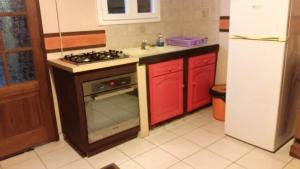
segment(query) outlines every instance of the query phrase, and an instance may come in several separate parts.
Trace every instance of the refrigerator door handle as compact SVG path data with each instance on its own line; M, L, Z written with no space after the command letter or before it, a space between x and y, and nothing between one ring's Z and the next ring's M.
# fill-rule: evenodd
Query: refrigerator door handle
M246 40L250 40L265 41L273 41L280 42L284 42L287 41L283 38L275 37L264 37L260 38L256 37L249 37L237 35L234 35L229 38L231 39L237 39Z

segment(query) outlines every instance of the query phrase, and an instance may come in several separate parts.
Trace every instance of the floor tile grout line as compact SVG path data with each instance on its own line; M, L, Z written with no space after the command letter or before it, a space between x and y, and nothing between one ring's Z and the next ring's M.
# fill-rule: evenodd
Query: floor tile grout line
M67 145L63 147L47 153L43 154L40 156L37 152L34 151L34 153L38 156L40 160L44 163L44 161L43 161L41 156L43 155L45 155L49 153L50 155L50 153L58 150L61 149L67 148L67 147L72 149L73 151L73 148L71 146ZM57 169L64 167L70 164L80 160L83 158L80 156L80 159L73 160L63 165L56 168ZM47 167L46 167L47 169L49 168ZM47 166L46 163L45 165ZM77 153L76 151L75 153Z
M135 162L135 163L144 169L144 167L138 163L135 159L137 157L147 152L149 152L154 149L155 149L156 145L154 145L154 147L148 150L143 153L142 153L139 155L137 155L133 157L131 157L124 152L120 149L117 147L115 148L130 159L130 160L129 160L125 162L121 164L123 164L131 160L131 161ZM143 138L142 138L143 140L145 139Z
M134 159L137 158L137 157L142 155L153 150L158 147L158 146L152 143L144 138L140 138L145 141L146 141L151 144L155 146L154 147L140 154L136 155L133 157L131 157L124 152L120 149L119 150L118 146L115 148L126 156L132 161L133 161L137 164L144 169L145 168ZM127 161L123 163L129 162Z
M171 130L166 128L165 129L170 132L171 132L177 136L180 137L183 135L184 135L186 134L179 135ZM200 127L197 126L192 124L188 124L191 125L197 127L189 131L190 132L194 131ZM176 127L178 127L182 126L180 125L178 126ZM187 124L182 124L185 125Z
M140 154L133 157L128 156L126 153L119 149L118 150L124 154L139 165L140 166L143 168L145 168L139 164L135 159L139 156L143 156L142 155L147 153L157 148L172 156L173 157L178 160L178 162L174 164L174 165L178 163L179 162L184 162L184 161L175 156L169 152L163 149L158 145L156 145L147 140L143 138L143 140L144 140L148 142L149 142L155 146L151 149ZM181 137L176 135L178 139L179 138ZM199 150L203 149L201 148L203 147L199 146L201 149ZM173 140L168 141L170 142Z
M209 147L224 139L227 139L224 137L220 139L221 140L216 141L213 143L203 148L206 150L210 152L223 158L224 159L229 160L227 161L235 162L242 158L243 157L245 157L243 156L249 153L255 149L255 147L253 147L247 152L237 159L238 160L232 161L232 160L222 156L223 155L220 155L217 153L209 149Z
M236 165L244 169L248 169L246 168L243 166L242 166L239 164L235 162L233 162L233 163L225 168L226 169L228 169L230 166L235 165Z
M12 164L8 167L4 167L6 168L10 168L17 165L22 164L26 162L35 158L36 156L32 157L31 157L27 159L27 158L24 160L23 160L20 162ZM9 160L9 159L24 155L24 154L29 153L33 153L34 154L36 153L32 150L27 150L29 151L25 151L15 156L11 157L5 160ZM1 167L4 168L2 163ZM5 161L4 159L3 161Z
M95 165L92 165L90 161L87 159L89 157L84 157L86 158L82 158L94 169L97 169L93 166Z
M163 151L170 155L178 160L178 161L179 162L175 163L169 167L167 168L170 168L178 163L182 162L186 164L192 168L194 169L194 167L189 164L188 164L185 162L183 160L188 157L193 155L194 154L195 154L201 150L203 149L203 147L190 141L183 137L183 136L184 135L180 136L169 130L165 128L163 129L167 132L170 132L174 134L176 137L165 142L158 145L155 144L148 140L147 141L157 146L155 147L158 148ZM177 157L169 152L161 148L161 146L162 146L175 140L176 139L177 139L180 138L190 142L194 144L200 148L201 149L191 154L183 159L181 159ZM165 125L161 127L164 127L168 124ZM147 140L144 138L143 138L143 139ZM133 160L135 161L134 158Z
M46 169L48 169L47 165L45 163L37 152L33 151L36 155L39 160Z
M168 169L169 169L174 166L180 163L183 163L188 166L192 168L192 169L196 169L194 167L187 163L182 160L180 160L180 161L174 164L167 168Z
M119 149L117 145L116 149L117 149L125 155L131 159L135 158L144 154L151 151L156 148L158 147L158 146L154 144L143 138L140 138L145 141L146 141L152 145L154 146L154 147L144 152L138 154L133 157L131 157L124 152L120 149Z
M200 148L201 149L193 153L182 159L181 159L177 157L171 153L165 150L160 147L157 147L168 154L172 156L178 160L178 162L173 165L177 165L176 164L181 162L185 163L184 160L185 159L195 154L201 150L202 150L202 147L199 146ZM191 166L193 169L195 168ZM172 166L168 167L169 168Z
M193 141L188 139L183 136L182 137L182 138L187 140L203 148L209 147L210 146L225 138L226 137L219 137L218 139L211 143L205 146L199 145L198 143L194 142Z
M220 155L220 154L215 153L217 152L212 151L209 149L208 148L208 147L203 148L207 151L209 151L209 152L214 154L217 155L217 156L222 158L233 163L234 162L236 161L232 161L232 160Z
M256 149L255 146L252 150L246 153L239 158L233 163L236 163L238 165L244 167L242 168L247 168L247 167L243 165L238 163L239 159L240 160L255 150Z
M289 160L283 168L283 169L288 166L290 165L290 163L295 159L293 158L290 160ZM293 166L292 164L291 166Z
M179 162L183 162L186 163L184 160L196 154L204 149L204 147L198 146L201 148L197 151L196 151L193 153L189 155L182 159L180 159L169 152L166 153L173 155L171 156L174 156L177 160L178 158ZM161 149L164 151L166 150ZM194 168L193 166L192 168Z
M136 163L136 164L144 169L146 168L142 166L139 162L134 159L131 160Z
M67 166L73 163L81 160L81 157L80 159L74 160L71 161L67 163L56 168L54 169L59 169Z
M183 162L187 164L189 164L184 161L184 160L200 152L201 151L206 150L216 155L221 158L230 162L230 164L229 165L224 168L226 168L233 164L235 162L230 160L229 160L213 152L209 151L209 149L206 149L211 145L212 145L225 138L226 137L221 137L221 138L208 145L204 147L197 144L189 140L182 136L180 137L182 138L193 143L201 148L201 149L180 160L180 162ZM192 168L194 168L193 166Z
M82 158L88 163L88 165L92 167L90 168L96 169L97 169L97 168L93 166L91 162L87 159L89 157L84 157L86 158Z
M36 149L38 148L36 147L32 150L38 154L43 155L44 155L48 154L61 149L68 147L71 147L68 145L69 144L65 142L65 145L61 147L53 149L54 150L51 150L48 152L40 154ZM54 143L55 143L55 142L51 142L47 144ZM65 141L64 139L63 141Z

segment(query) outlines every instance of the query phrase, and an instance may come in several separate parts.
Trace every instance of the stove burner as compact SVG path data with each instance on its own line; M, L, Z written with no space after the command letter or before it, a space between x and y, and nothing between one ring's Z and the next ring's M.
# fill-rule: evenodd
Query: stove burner
M129 56L124 54L122 51L110 50L108 51L104 51L96 52L94 51L86 53L83 53L75 55L73 54L67 55L66 54L62 60L64 61L78 65L80 65L90 63L99 62L109 60L113 60L117 59L128 58Z

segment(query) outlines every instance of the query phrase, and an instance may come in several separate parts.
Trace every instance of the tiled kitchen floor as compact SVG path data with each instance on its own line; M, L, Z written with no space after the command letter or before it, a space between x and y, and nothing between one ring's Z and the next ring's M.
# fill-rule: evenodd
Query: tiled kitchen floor
M151 135L144 139L138 138L121 145L89 158L82 158L71 148L63 141L55 142L39 147L34 150L0 162L0 169L99 169L104 166L111 163L115 163L122 169L163 169L167 168L172 169L245 169L300 169L300 160L294 159L288 155L291 142L280 149L277 153L273 154L223 135L224 128L224 124L213 119L211 113L211 108L207 108L198 112L179 120L170 123L151 131Z

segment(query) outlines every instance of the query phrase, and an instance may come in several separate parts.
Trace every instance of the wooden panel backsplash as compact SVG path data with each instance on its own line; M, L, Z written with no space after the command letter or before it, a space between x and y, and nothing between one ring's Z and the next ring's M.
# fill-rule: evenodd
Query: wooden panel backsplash
M106 38L104 29L99 31L95 31L75 32L70 32L64 33L58 34L60 33L45 34L44 37L46 51L49 53L54 52L58 52L62 50L64 51L80 49L94 48L97 47L104 47L106 44Z

